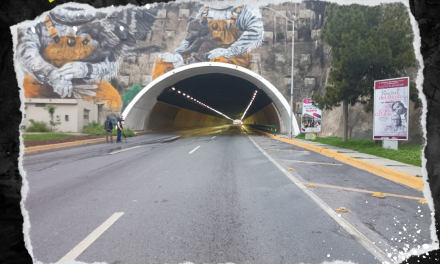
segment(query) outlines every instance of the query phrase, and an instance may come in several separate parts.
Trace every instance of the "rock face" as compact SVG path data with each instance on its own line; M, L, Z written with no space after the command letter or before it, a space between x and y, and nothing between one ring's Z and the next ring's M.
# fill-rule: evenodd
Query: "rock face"
M251 51L250 69L270 81L290 103L290 92L292 53L292 37L294 40L294 89L293 93L295 117L300 124L302 100L309 98L315 93L324 93L331 62L331 48L320 39L321 29L325 24L327 2L314 2L288 3L269 6L280 14L268 9L260 9L264 27L263 38L263 44ZM120 61L118 77L112 83L122 96L133 84L140 83L144 86L153 80L153 75L156 64L160 59L160 54L173 52L187 36L188 17L195 17L203 4L198 2L187 2L185 3L168 3L158 13L156 22L146 41L139 44L143 46L157 45L161 47L160 53L155 53L138 57L127 58ZM349 133L350 138L372 138L372 114L363 112L361 105L350 108ZM341 108L336 108L332 111L323 111L323 136L342 136ZM415 109L411 103L410 114L410 143L421 143L422 131L420 123L421 109ZM294 27L285 17L296 22Z

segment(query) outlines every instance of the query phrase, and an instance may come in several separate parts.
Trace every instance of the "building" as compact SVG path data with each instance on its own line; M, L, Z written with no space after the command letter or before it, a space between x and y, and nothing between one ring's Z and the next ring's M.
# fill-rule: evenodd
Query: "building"
M61 124L55 127L57 132L81 132L84 126L86 126L94 121L100 123L104 121L101 111L102 107L102 104L85 101L82 99L61 99L39 98L25 98L25 110L24 117L20 126L20 130L24 130L32 124L28 121L31 119L38 121L45 121L49 126L50 117L48 113L44 108L47 105L57 105L54 116L54 121L61 122Z

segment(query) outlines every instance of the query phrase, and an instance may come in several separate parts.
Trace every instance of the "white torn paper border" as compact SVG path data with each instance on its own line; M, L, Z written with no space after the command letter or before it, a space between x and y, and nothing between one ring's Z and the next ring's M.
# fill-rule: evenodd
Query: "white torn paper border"
M418 24L409 9L408 1L400 1L407 6L414 34L414 46L416 57L420 65L417 76L416 83L419 92L419 96L423 103L423 112L421 122L423 129L423 135L426 140L426 116L427 112L426 99L423 93L422 86L424 78L423 73L424 64L420 49L421 44ZM41 263L36 261L33 252L29 230L31 226L28 213L25 207L25 202L29 189L29 184L26 178L26 172L23 166L24 143L22 138L22 134L20 131L20 146L19 169L23 179L21 191L22 199L20 204L24 220L23 230L25 245L29 253L36 263ZM11 27L11 32L13 36L14 67L17 75L17 79L20 90L21 105L20 109L23 116L25 114L23 85L24 73L22 69L16 60L15 48L17 45L17 29L20 27L33 27L36 21L44 21L47 11L32 21L25 21ZM417 249L410 249L410 253L419 255L439 248L438 239L435 230L435 219L431 213L431 237L433 244ZM341 0L337 1L329 1L329 2L343 5L354 4L352 3L371 6L378 5L382 3L393 3L399 1L386 0ZM425 183L424 194L431 212L434 212L433 201L427 180L426 159L423 152L422 162L423 170L423 179ZM239 4L247 4L256 6L260 6L269 4L280 4L288 2L295 3L300 3L303 1L290 1L274 0L270 1L252 0L242 0ZM236 5L238 1L234 0L214 1L204 0L206 1L197 1L214 7L224 6L229 4ZM121 10L127 7L135 7L133 5L115 7L111 6L104 8L100 8L99 11L109 13L113 11ZM56 8L61 8L66 6L79 7L87 9L94 9L93 7L83 4L69 3L57 6ZM194 2L187 0L178 0L173 3ZM71 264L77 264L83 262L72 261ZM154 7L157 3L149 4ZM352 262L339 262L342 263L351 263ZM427 139L425 144L428 144ZM337 262L330 262L336 264Z

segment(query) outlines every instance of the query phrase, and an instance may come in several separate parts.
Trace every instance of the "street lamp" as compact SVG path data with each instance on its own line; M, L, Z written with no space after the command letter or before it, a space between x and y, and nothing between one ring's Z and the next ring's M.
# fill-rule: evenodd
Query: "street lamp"
M277 11L268 7L262 7L263 9L267 9L271 10L281 16L288 20L288 21L292 22L292 56L291 77L291 81L290 106L290 110L289 117L290 119L289 138L292 138L292 131L293 127L292 123L293 115L293 91L294 71L294 25L294 21L291 20L285 16L281 14Z

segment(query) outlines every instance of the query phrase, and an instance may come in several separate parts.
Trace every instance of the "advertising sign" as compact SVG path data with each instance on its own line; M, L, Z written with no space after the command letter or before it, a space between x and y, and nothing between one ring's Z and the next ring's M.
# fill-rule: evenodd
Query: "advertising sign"
M307 133L320 133L322 130L321 126L322 124L322 110L312 104L313 100L309 99L304 99L303 102L302 110L301 131Z
M409 88L409 77L402 77L404 78L399 78L375 81L374 88L374 112L373 135L373 139L378 140L382 139L403 140L408 140L408 124Z

